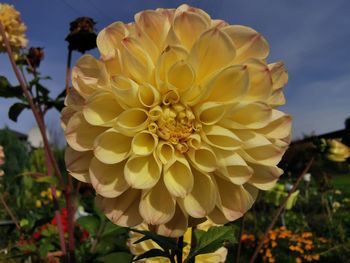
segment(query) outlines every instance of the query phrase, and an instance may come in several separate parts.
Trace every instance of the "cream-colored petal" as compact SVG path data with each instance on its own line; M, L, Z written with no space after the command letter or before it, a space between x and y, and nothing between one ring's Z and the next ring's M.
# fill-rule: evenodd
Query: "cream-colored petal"
M99 208L104 212L108 219L112 221L115 224L126 227L132 227L138 225L143 222L143 218L141 216L139 212L139 205L141 194L140 190L133 189L129 189L119 196L115 198L106 198L98 195L96 198L96 203Z
M197 83L198 83L212 73L220 69L229 65L233 60L236 54L234 45L232 41L226 33L217 28L212 28L207 31L200 36L191 49L189 57L189 61L193 66L197 74Z
M236 63L252 58L264 59L268 56L269 52L269 46L265 38L261 34L257 32L253 29L249 27L238 25L231 25L221 29L227 34L228 34L234 43L235 47L237 48L235 62Z
M260 102L253 102L255 103L241 104L232 108L230 112L229 110L220 123L225 127L237 129L258 129L263 127L267 125L271 121L272 113L272 108L268 105L264 103Z
M205 142L214 147L225 150L234 150L238 148L241 144L241 142L239 138L230 130L217 125L213 125L209 126L203 126L202 134L202 138Z
M243 187L245 186L240 186L230 183L226 180L221 179L219 176L215 178L219 192L220 204L220 208L223 213L228 220L233 221L237 219L243 215L247 210L251 208L255 200L253 196Z
M170 24L167 16L163 15L159 12L152 10L147 10L140 12L135 15L135 19L136 25L142 29L148 36L158 48L160 51L162 48L169 29L170 28Z
M209 15L203 10L202 9L187 5L188 4L183 4L176 8L174 16L180 15L182 12L186 12L193 13L198 15L209 24L211 23L211 19Z
M169 193L162 180L159 180L157 184L152 188L148 190L143 190L141 199L139 207L139 211L145 222L152 225L157 225L164 224L170 221L173 217L175 213L175 205L176 203L174 197Z
M88 122L92 125L101 126L111 127L111 126L115 125L115 121L118 116L123 110L123 109L118 102L116 97L115 97L114 93L110 92L100 92L93 95L88 98L85 105L83 109L83 113L86 120Z
M65 155L65 161L67 170L71 176L80 181L88 183L90 182L89 172L88 170L89 164L92 158L93 158L93 154L92 151L83 152L79 152L74 150L70 147L69 146L66 148Z
M168 82L167 84L168 73L171 67L179 61L186 59L188 55L188 52L183 48L179 46L167 46L167 48L163 51L158 60L156 64L155 76L158 89L162 94L168 90Z
M90 55L84 55L77 61L76 65L72 71L72 83L75 89L79 92L81 96L85 97L92 94L97 88L108 88L109 81L109 77L106 70L104 63Z
M273 107L281 106L285 104L286 102L285 98L282 87L281 89L280 89L273 91L271 95L267 101L267 103Z
M270 96L272 92L273 84L271 74L269 69L265 62L260 60L254 59L249 59L248 61L244 62L244 66L246 66L249 73L249 79L250 83L248 91L247 96L244 100L259 101L266 101Z
M158 226L156 230L157 234L160 235L175 238L182 236L183 236L186 231L188 227L188 220L187 216L177 204L175 211L175 213L172 219L166 223Z
M164 173L164 181L165 185L172 196L176 197L180 197L182 198L192 191L193 187L194 181L190 165L184 156L177 154L175 158L171 162L166 164L163 169Z
M173 29L177 37L180 41L183 46L188 50L190 50L195 42L201 34L201 33L205 31L209 26L208 22L200 15L192 12L184 11L179 11L181 12L176 12L173 23Z
M120 114L116 121L116 129L117 129L124 134L131 136L132 136L139 132L147 128L149 121L148 114L146 110L139 108L131 108L126 110Z
M255 131L259 133L260 133L269 138L276 138L281 139L285 138L290 135L291 131L292 117L280 111L276 110L272 110L272 113L271 122L264 127L258 130Z
M64 101L65 106L68 106L72 108L77 111L79 111L83 108L85 101L85 100L79 93L75 88L71 88L68 93Z
M245 183L252 177L253 173L253 169L248 166L248 165L240 155L232 151L216 150L215 152L219 161L221 168L217 171L217 175L237 185L241 185Z
M202 144L199 149L193 150L195 149L190 149L187 153L187 155L192 165L198 169L203 172L213 172L217 167L217 159L215 153L210 146Z
M129 155L131 148L132 137L125 136L116 130L112 128L101 134L96 140L94 150L94 154L98 160L104 163L109 164L114 164L122 161L126 159Z
M154 134L148 131L141 131L141 132L135 135L132 141L132 150L134 154L139 155L147 155L152 154L156 147L158 143L158 137Z
M211 253L201 254L196 256L195 258L195 262L208 263L216 262L217 263L222 263L226 262L226 259L228 252L227 248L223 247L221 247L215 251Z
M190 88L193 84L196 78L195 72L191 65L183 60L180 60L171 67L168 72L167 77L167 81L173 86L177 89L180 94L184 92Z
M159 158L163 165L167 164L167 163L172 161L175 157L175 151L174 146L170 143L162 141L160 141L157 146L156 153L157 157Z
M280 161L286 149L280 149L282 148L276 146L271 143L270 145L266 145L253 148L246 149L244 150L240 150L239 153L246 161L258 164L273 166L277 165Z
M215 124L221 120L225 114L227 110L228 106L224 104L215 102L207 102L196 105L193 109L193 110L198 120L202 123L206 125L211 125Z
M141 104L145 107L150 108L155 106L158 105L161 99L160 93L159 92L156 88L151 85L146 83L147 84L140 85L139 89L138 90L138 98Z
M129 36L135 39L140 45L140 47L151 61L153 65L154 65L158 58L160 54L161 49L157 46L159 45L163 45L163 43L155 43L147 34L142 27L136 26L135 28L135 32L134 32Z
M226 218L222 211L221 210L218 206L215 206L215 207L212 211L207 217L209 219L214 223L219 225L223 225L229 222L230 220ZM237 215L237 218L239 218L239 215Z
M101 58L103 61L105 65L106 70L111 77L123 74L125 74L124 71L124 66L122 61L121 52L119 49L116 49L115 52L114 57L109 58L107 57L103 57Z
M191 148L195 150L200 148L201 144L201 138L200 134L196 133L192 133L187 139L187 146L188 144L189 148Z
M202 218L208 215L214 208L216 203L217 195L217 190L211 178L208 174L202 173L194 169L193 168L194 185L192 191L179 202L183 202L183 206L186 212L191 216L195 218Z
M99 33L96 40L97 46L99 50L104 58L110 58L115 57L117 48L120 48L120 43L123 38L128 35L128 31L123 22L117 22L113 23L102 30Z
M101 196L109 198L113 198L119 196L129 188L128 184L124 178L124 171L123 173L125 162L121 162L116 164L107 164L100 162L95 156L91 161L89 169L90 179L91 183L95 190L97 194L101 195Z
M288 72L285 67L283 62L281 61L278 62L269 64L268 67L271 73L273 84L273 89L274 91L278 90L282 88L287 84L288 80Z
M159 180L161 175L162 169L160 162L156 159L154 155L150 155L148 156L133 156L129 158L125 166L124 172L125 178L128 183L132 188L139 189L148 189L153 187Z
M250 178L249 183L261 190L268 190L272 189L275 185L280 176L283 174L283 170L279 168L276 166L267 166L256 164L251 163L250 165L254 171L254 175Z
M65 136L68 143L74 150L79 151L83 151L92 150L96 137L107 129L103 127L94 126L90 125L85 119L82 112L76 112L70 119L67 125L65 132Z
M136 82L131 79L128 78L120 75L117 76L113 76L111 79L111 84L112 90L118 98L120 103L121 102L130 107L137 107L142 106L142 105L138 98L139 86Z
M123 62L125 69L136 82L141 83L146 82L150 82L154 66L152 59L147 52L143 49L141 44L134 38L130 37L126 37L121 42L123 47L122 52Z
M76 109L75 111L72 107L66 106L68 107L64 107L61 112L61 126L63 130L66 130L66 125L67 127L68 122L72 116L76 113Z

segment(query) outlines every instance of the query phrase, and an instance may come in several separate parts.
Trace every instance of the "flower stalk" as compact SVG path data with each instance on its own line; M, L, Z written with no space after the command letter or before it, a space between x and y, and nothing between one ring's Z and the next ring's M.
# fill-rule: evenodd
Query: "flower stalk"
M270 224L266 230L263 236L260 240L249 262L250 263L254 263L256 259L258 254L264 243L264 240L266 240L270 230L274 227L280 215L284 209L287 202L291 195L295 192L298 187L304 176L309 170L314 160L313 156L306 165L304 169L299 176L293 187L286 197L285 198L277 210Z
M11 217L11 219L15 225L18 230L20 230L20 226L17 219L11 210L8 206L2 194L0 194L0 200L9 216Z

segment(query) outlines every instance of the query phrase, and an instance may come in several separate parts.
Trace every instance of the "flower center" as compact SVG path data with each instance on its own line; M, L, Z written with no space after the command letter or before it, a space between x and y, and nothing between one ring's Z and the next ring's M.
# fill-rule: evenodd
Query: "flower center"
M180 103L176 103L178 104L173 104L157 106L150 110L150 115L154 122L152 122L150 126L154 133L156 133L161 139L170 143L179 151L182 153L187 152L188 148L187 141L190 135L194 133L197 130L195 116L192 112L190 108L186 107Z

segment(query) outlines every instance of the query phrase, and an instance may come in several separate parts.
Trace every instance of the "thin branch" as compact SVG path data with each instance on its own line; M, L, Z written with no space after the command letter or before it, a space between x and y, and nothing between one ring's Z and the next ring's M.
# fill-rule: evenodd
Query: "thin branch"
M182 236L178 238L178 246L176 255L177 261L178 263L182 263L182 258L184 243L183 236Z
M92 253L92 254L96 252L97 245L100 238L105 228L107 222L105 221L107 220L103 220L96 234L96 236L92 242L92 247L91 245L90 253Z
M273 228L277 221L287 202L289 198L296 190L303 178L310 168L314 160L313 156L309 161L293 186L291 190L285 198L277 210L270 224L266 230L263 237L260 240L258 245L255 250L253 255L250 260L249 263L254 263L260 250L263 245L265 240L266 240L270 230Z
M0 194L0 200L4 207L7 213L8 213L11 218L11 219L16 226L17 229L20 230L20 226L17 219L8 206L2 194Z
M241 250L242 244L242 236L244 228L244 224L245 214L244 214L241 219L241 221L239 233L239 241L237 251L236 257L236 261L234 262L239 263Z

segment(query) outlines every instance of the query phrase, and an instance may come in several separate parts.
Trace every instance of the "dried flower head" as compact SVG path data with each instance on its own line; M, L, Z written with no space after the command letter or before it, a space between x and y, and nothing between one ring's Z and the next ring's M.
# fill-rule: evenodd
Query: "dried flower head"
M32 68L37 68L39 67L41 62L44 58L44 48L40 47L31 47L28 52L27 57L29 63Z
M25 35L26 28L25 24L21 21L20 14L12 5L0 3L0 21L4 28L7 37L13 50L16 52L21 48L23 48L27 46L28 41ZM0 34L0 52L5 52L6 50L4 42Z
M282 62L266 64L269 48L265 38L249 27L228 24L220 20L213 20L202 10L184 4L176 9L146 10L135 15L135 22L128 24L116 22L104 29L98 34L97 43L102 58L96 59L89 55L83 56L74 67L72 75L73 88L65 101L66 106L62 112L62 124L69 147L66 152L66 166L71 175L81 181L91 183L97 192L97 202L110 220L116 224L127 226L134 226L144 222L151 225L159 234L171 236L182 236L188 227L208 218L219 225L239 218L251 207L256 197L257 189L270 190L283 172L277 165L288 146L290 139L291 117L275 109L285 102L282 89L289 78Z
M88 50L92 49L96 47L96 38L97 36L94 30L94 27L96 23L92 18L86 17L80 17L70 23L70 32L68 36L67 36L65 40L70 43L69 44L69 49L74 50L76 50L82 53L86 52Z

